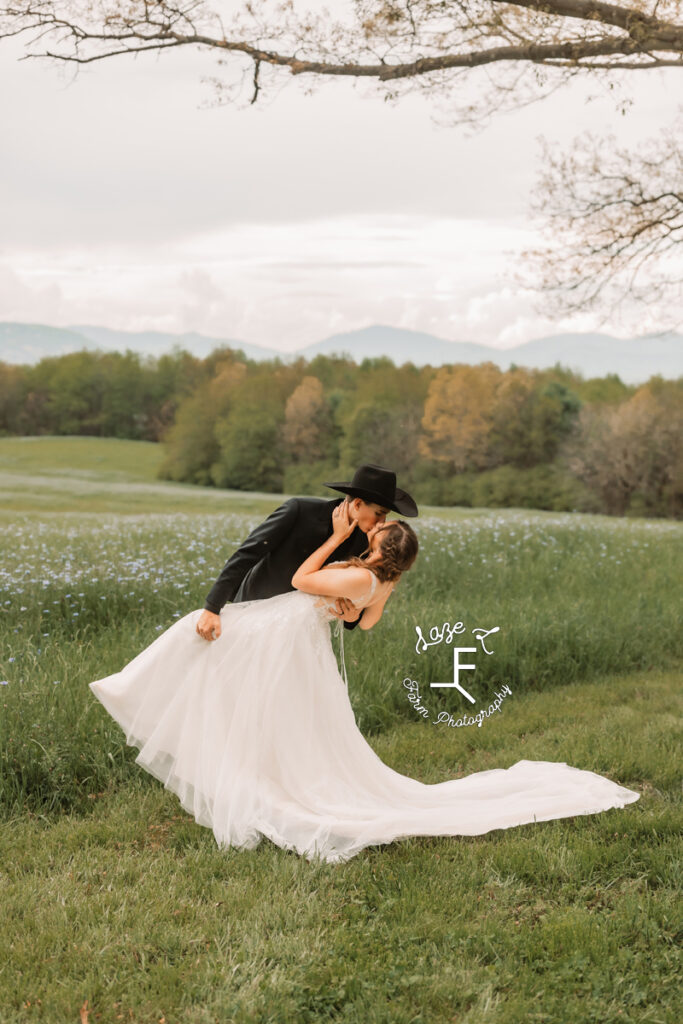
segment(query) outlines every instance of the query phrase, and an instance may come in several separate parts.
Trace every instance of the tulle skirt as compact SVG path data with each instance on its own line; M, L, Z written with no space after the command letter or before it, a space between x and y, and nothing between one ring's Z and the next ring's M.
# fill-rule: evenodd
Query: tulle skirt
M622 807L638 799L640 795L594 773L555 762L521 760L508 769L495 769L430 785L398 773L382 762L360 733L331 644L329 614L311 595L294 592L264 600L227 605L221 613L222 637L209 643L195 633L201 609L180 619L118 673L89 684L93 692L125 732L127 743L139 749L136 761L178 796L182 805L198 823L212 829L219 846L252 849L265 837L284 848L332 863L346 861L367 846L387 843L410 836L472 836L519 825Z

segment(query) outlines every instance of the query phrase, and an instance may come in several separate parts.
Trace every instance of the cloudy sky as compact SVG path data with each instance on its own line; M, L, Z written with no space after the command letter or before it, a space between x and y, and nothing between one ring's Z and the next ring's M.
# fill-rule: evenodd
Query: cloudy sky
M659 328L665 318L659 309L628 311L601 324L593 315L553 322L537 311L539 296L516 279L520 253L540 240L528 209L539 171L541 135L566 148L582 130L616 134L620 144L642 145L676 116L675 72L654 71L629 76L631 107L623 117L605 86L576 84L522 111L498 116L479 133L435 123L429 100L413 95L394 107L349 82L331 82L309 97L293 82L271 100L254 107L217 106L213 87L202 78L218 72L213 56L199 50L103 61L78 72L41 61L20 61L22 45L12 39L0 45L0 319L61 325L91 323L126 330L192 331L291 350L337 332L380 323L432 332L444 338L506 346L558 331L602 329L625 336Z

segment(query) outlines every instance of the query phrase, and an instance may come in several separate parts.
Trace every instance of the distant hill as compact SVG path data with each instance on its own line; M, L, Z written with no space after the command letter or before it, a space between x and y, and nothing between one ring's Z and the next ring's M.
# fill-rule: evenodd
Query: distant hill
M255 360L282 357L282 353L276 350L232 339L216 338L193 332L174 334L154 331L142 332L124 332L102 327L87 325L73 325L68 330L78 333L103 349L123 351L127 348L136 351L157 356L170 351L175 347L182 348L201 358L205 357L218 348L225 347L242 350L247 357Z
M213 338L196 333L175 334L160 332L125 332L92 325L75 325L60 329L41 324L0 323L0 361L16 364L32 364L45 357L58 356L85 349L94 350L124 351L128 349L143 354L158 356L179 347L203 358L218 348L227 347L242 350L247 357L257 360L283 356L277 350L224 338Z
M357 363L366 358L389 357L397 364L411 362L417 365L441 365L454 362L462 362L474 364L496 357L500 358L502 350L470 342L451 342L426 333L380 325L376 325L345 333L337 334L299 350L298 354L310 360L318 355L349 354Z
M10 323L0 323L0 360L8 363L21 364L32 364L45 357L58 356L85 348L97 348L82 335L69 328L59 328L36 324Z
M82 349L129 350L156 356L179 346L202 358L219 347L241 349L247 357L258 360L279 357L285 362L301 356L309 360L318 355L345 354L358 363L367 358L390 357L395 364L411 362L418 366L429 364L436 366L460 362L473 365L489 360L506 370L511 364L541 369L560 364L588 377L600 377L614 372L626 383L640 383L656 373L670 379L683 375L683 335L674 332L621 340L606 334L561 334L538 339L505 350L469 342L448 341L426 333L379 325L333 336L290 353L230 339L209 337L196 333L175 334L160 332L126 332L90 325L81 325L59 328L36 324L0 323L0 361L18 364L32 364L47 356L57 356Z
M299 354L310 360L319 354L348 353L357 363L366 358L389 356L395 363L412 362L417 366L456 363L477 364L489 360L506 370L511 364L543 370L559 363L588 377L599 377L616 372L625 383L640 383L656 373L670 379L683 375L683 335L671 332L628 339L622 339L599 333L553 335L504 349L467 342L451 342L428 334L378 325L334 336L300 350Z

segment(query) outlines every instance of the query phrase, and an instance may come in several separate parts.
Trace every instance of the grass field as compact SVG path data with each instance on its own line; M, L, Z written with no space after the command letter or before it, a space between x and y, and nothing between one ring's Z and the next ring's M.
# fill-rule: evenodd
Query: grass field
M153 443L74 437L23 437L19 438L0 438L0 516L12 520L16 513L49 515L69 512L92 513L156 513L160 510L194 511L238 507L244 510L268 511L272 506L272 496L161 482L155 477L163 459L162 447Z
M243 495L155 482L158 451L151 445L87 439L0 439L0 705L0 862L6 954L0 963L0 1022L127 1021L172 1024L314 1021L375 1022L672 1022L680 1020L680 895L681 524L509 510L424 510L417 524L422 548L418 566L403 580L376 630L346 637L346 663L356 719L379 756L397 770L430 783L530 759L561 761L599 772L641 793L641 799L623 810L489 833L479 838L414 838L365 851L345 865L314 865L265 841L254 851L218 850L212 835L183 813L174 797L134 764L135 752L87 688L88 682L118 669L179 616L200 605L213 579L243 535L279 502L278 496ZM498 632L488 637L465 684L482 705L502 682L513 691L498 714L478 728L449 729L417 719L401 681L417 679L430 708L462 712L467 702L455 692L430 690L428 682L453 676L447 643L416 653L416 625L424 633L445 621Z

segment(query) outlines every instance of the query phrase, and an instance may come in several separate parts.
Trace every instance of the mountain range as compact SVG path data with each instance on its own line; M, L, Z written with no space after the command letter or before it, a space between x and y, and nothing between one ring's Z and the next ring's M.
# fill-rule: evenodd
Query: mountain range
M300 357L310 360L319 355L346 354L358 363L367 358L389 357L397 365L407 362L420 366L428 364L438 366L455 363L478 364L489 360L505 370L511 365L542 369L558 364L581 373L586 378L617 374L625 383L638 384L657 374L670 379L683 375L683 335L673 332L623 339L600 333L556 334L504 349L468 342L447 341L430 334L380 325L335 335L290 353L226 338L211 337L196 333L126 332L93 325L77 325L61 328L48 325L0 322L0 361L16 364L32 364L45 357L57 356L84 349L118 351L130 350L143 354L158 356L175 348L182 348L202 358L217 348L228 347L241 350L248 358L257 360L277 357L287 362Z

